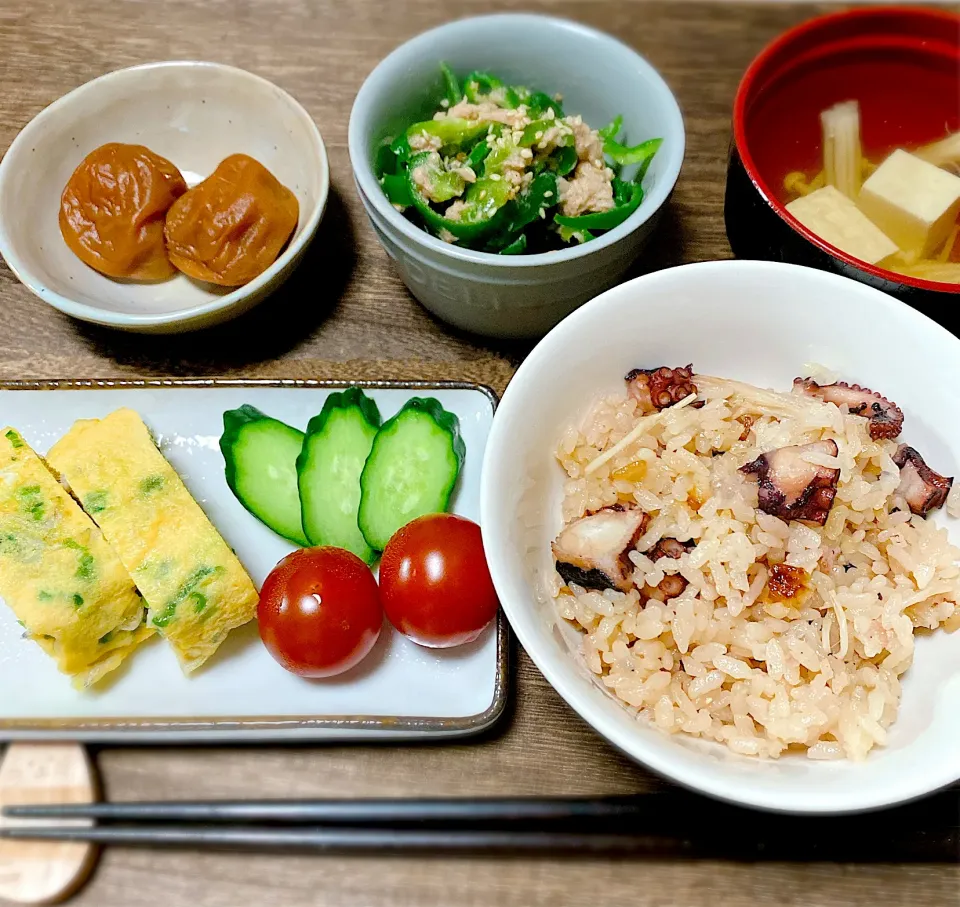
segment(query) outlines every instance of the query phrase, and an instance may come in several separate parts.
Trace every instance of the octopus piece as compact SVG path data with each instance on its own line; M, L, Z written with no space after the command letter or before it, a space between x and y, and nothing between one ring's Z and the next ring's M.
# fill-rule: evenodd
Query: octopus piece
M834 500L840 470L807 462L804 454L817 454L836 457L839 447L834 440L824 440L804 445L784 447L763 454L755 460L740 468L741 473L757 475L759 485L758 501L760 509L769 514L785 520L804 520L823 526L826 521Z
M630 395L640 403L641 413L645 415L657 412L675 404L691 394L695 394L699 391L693 381L693 368L691 363L685 367L671 368L664 366L653 369L633 369L625 377Z
M653 549L647 554L650 559L655 561L662 557L667 557L673 559L678 559L685 553L693 549L696 544L692 541L682 542L676 539L670 538L664 538L657 542Z
M696 544L692 541L682 542L672 538L665 538L660 540L648 554L651 560L656 561L663 557L678 559L685 553L693 549ZM686 589L688 582L684 577L678 574L665 575L663 579L656 587L663 595L665 601L678 596Z
M807 572L801 568L781 563L770 565L767 585L772 598L779 601L792 599L798 596L804 589Z
M913 514L925 516L932 510L943 506L954 481L953 477L945 477L933 471L915 449L902 443L894 455L893 460L900 470L900 483L895 494L904 500Z
M595 590L613 589L627 593L632 587L632 566L628 554L645 530L650 516L637 509L627 510L615 505L580 518L565 528L552 545L557 570L564 582Z
M794 378L794 388L805 395L838 405L846 405L850 413L868 418L870 438L874 440L895 438L901 433L905 414L894 402L867 388L844 382L837 382L827 385L820 385L811 378Z

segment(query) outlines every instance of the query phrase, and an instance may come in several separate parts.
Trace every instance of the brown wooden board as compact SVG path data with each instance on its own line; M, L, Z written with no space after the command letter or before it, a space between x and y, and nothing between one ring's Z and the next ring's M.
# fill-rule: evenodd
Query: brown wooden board
M801 19L838 6L626 0L534 0L480 4L459 0L140 0L0 0L0 149L42 108L67 91L108 70L152 60L199 57L238 65L267 77L293 93L318 121L329 151L334 190L327 217L304 265L281 294L233 325L182 338L128 336L75 323L34 300L0 264L0 379L169 375L478 381L501 391L529 345L492 344L457 334L428 316L403 288L367 223L354 192L345 142L349 112L355 92L376 62L404 39L451 18L481 11L519 9L556 13L605 29L637 48L661 71L679 98L686 120L688 144L684 169L661 228L634 270L636 274L684 262L730 257L721 215L732 97L743 69L769 39ZM960 905L960 869L950 865L862 865L551 859L413 859L261 857L108 849L100 870L74 903L88 907L219 907L253 905L356 907L551 907L606 904L645 907L745 907L766 904L824 907L923 904L932 907ZM595 737L523 656L519 657L513 703L499 729L477 742L438 746L107 750L97 756L110 799L160 798L487 794L595 794L653 790L663 784Z

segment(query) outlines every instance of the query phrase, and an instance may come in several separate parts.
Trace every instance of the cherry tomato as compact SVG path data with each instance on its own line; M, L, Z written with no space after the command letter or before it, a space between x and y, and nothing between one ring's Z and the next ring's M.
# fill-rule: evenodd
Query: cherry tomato
M451 514L431 514L414 520L398 531L389 541L383 553L380 570L380 590L385 612L389 620L400 632L421 645L439 648L452 647L473 641L496 616L498 601L485 558L479 526L469 520Z
M266 579L260 594L258 616L260 635L268 651L286 670L310 678L330 677L345 672L360 662L371 651L379 636L383 621L383 612L376 581L368 566L351 552L333 547L296 550L280 562Z

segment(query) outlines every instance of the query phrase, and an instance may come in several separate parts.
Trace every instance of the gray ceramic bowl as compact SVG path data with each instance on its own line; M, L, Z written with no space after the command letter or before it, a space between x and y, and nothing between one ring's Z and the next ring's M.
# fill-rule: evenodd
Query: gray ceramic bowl
M632 49L599 31L561 19L529 14L502 14L459 20L422 34L396 49L373 70L356 97L349 125L349 151L359 193L376 232L412 293L435 315L466 331L503 338L539 337L584 302L617 283L650 236L661 209L677 181L684 153L685 131L677 101L659 74ZM416 226L391 206L378 183L372 166L377 147L418 119L429 118L443 96L439 61L446 61L460 77L473 70L493 71L507 81L563 95L565 109L597 129L622 113L626 138L631 143L659 136L665 140L643 181L647 194L637 211L619 227L583 245L555 252L522 256L501 256L458 248L438 240Z

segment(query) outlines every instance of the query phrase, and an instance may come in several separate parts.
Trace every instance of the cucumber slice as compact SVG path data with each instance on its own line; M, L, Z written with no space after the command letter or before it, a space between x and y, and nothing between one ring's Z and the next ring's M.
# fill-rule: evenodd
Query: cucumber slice
M358 520L360 529L371 548L382 551L394 533L413 519L426 513L445 512L465 456L465 445L460 435L458 417L446 411L434 398L412 398L378 432L360 480L362 492Z
M301 450L304 436L303 432L268 416L251 405L244 406L224 413L224 432L219 442L225 462L227 483L241 504L266 525L285 538L299 545L309 545L303 531L297 480L296 462Z
M298 481L304 533L312 545L330 545L347 549L369 564L376 560L376 553L366 542L358 526L358 512L361 498L360 477L382 420L376 404L359 388L354 387L342 392L331 394L326 400L321 412L310 421L297 464Z

